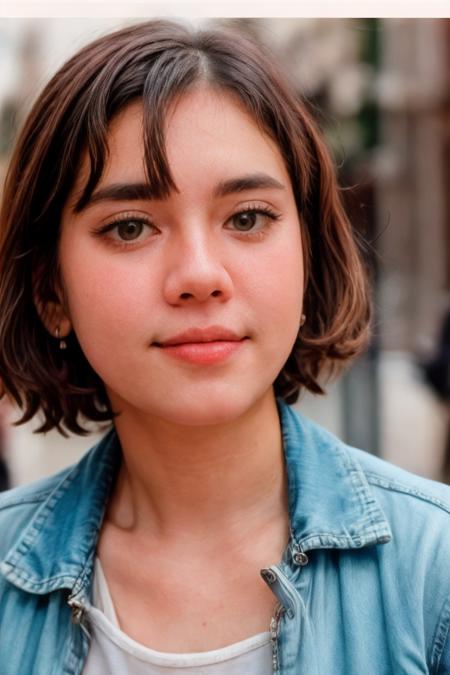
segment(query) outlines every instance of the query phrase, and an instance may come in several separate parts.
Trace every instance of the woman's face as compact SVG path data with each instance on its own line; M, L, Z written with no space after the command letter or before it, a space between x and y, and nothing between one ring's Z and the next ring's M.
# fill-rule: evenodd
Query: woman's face
M303 271L300 225L290 180L278 147L228 94L204 86L185 94L171 108L166 119L166 147L171 172L177 187L167 199L151 199L146 191L143 158L142 110L140 104L132 104L112 122L109 135L109 155L102 178L89 204L78 214L71 210L87 178L87 162L82 167L73 191L64 210L59 253L62 280L70 321L88 361L103 380L113 408L127 415L145 415L187 425L214 424L238 417L272 393L272 385L292 349L299 327L303 290Z

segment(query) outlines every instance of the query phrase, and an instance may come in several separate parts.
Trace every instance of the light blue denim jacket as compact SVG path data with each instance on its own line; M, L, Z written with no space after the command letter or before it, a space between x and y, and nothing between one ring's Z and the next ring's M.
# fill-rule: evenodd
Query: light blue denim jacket
M409 474L363 452L347 446L320 427L293 412L288 406L279 401L288 479L291 539L280 564L261 571L280 604L271 625L274 673L285 675L417 675L421 673L450 674L450 488ZM107 498L122 457L116 435L112 431L75 466L45 480L0 495L0 675L56 675L81 673L89 647L89 628L83 607L89 604L95 548Z

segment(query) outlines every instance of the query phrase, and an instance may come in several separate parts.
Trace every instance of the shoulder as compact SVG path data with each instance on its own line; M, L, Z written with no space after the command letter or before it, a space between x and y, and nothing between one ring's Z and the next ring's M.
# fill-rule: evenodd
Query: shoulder
M450 556L450 486L418 476L368 453L348 446L344 446L347 453L357 461L377 502L385 516L393 535L389 546L383 547L382 555L393 564L403 560L406 567L417 578L415 570L422 569L427 587L439 588L450 596L450 567L448 563Z
M50 512L54 514L53 522L55 526L62 524L67 516L68 509L75 509L80 506L80 499L87 484L91 483L98 475L98 470L92 466L96 449L101 447L101 442L94 446L75 463L60 471L42 479L4 491L0 493L0 560L4 559L11 547L17 543L28 528L40 528Z
M437 567L439 559L435 557L438 549L445 554L440 561L450 581L450 568L447 561L450 557L450 486L443 483L416 475L369 453L349 446L345 446L347 452L358 462L375 497L384 512L392 530L398 547L406 545L420 558L428 552Z
M0 559L4 558L9 549L35 516L43 504L45 504L58 487L63 484L74 469L73 465L53 475L26 485L16 487L0 493Z
M364 450L353 447L343 442L333 434L318 424L291 409L294 417L291 429L295 428L302 440L306 439L318 448L324 462L327 454L338 455L348 468L361 472L377 498L399 505L403 504L428 511L445 519L450 518L450 486L416 475Z
M69 526L73 535L76 530L81 536L89 529L88 524L101 518L112 481L120 464L121 456L120 446L113 429L102 438L74 464L65 469L46 478L0 493L0 560L4 560L13 546L21 546L21 541L30 538L36 543L43 536L62 537L67 542L66 532ZM39 538L36 533L41 533Z
M368 517L372 517L376 509L383 514L391 532L390 541L363 549L361 557L353 551L345 552L353 561L371 561L376 572L372 587L381 589L384 611L395 617L399 626L404 619L408 622L407 630L412 631L412 616L418 627L417 639L424 639L429 661L435 669L439 664L450 662L450 505L450 486L415 475L365 451L347 445L319 425L293 411L288 431L295 439L298 449L312 444L319 459L315 465L325 477L330 475L328 464L333 466L333 481L327 480L327 489L341 496L338 505L351 494L350 502L357 512L362 499L370 506ZM373 499L367 500L368 491Z
M450 487L441 483L420 477L360 450L346 448L359 463L378 503L385 514L392 532L392 540L377 551L382 581L388 597L386 604L397 598L400 613L407 616L414 614L422 629L428 652L428 658L434 669L450 661Z
M80 457L78 461L62 470L47 477L5 491L0 493L0 528L21 511L32 512L54 494L55 498L73 482L82 481L81 488L85 488L87 484L91 484L92 480L100 477L103 468L110 468L114 462L112 451L116 437L112 429Z
M442 512L444 518L450 515L450 486L416 475L367 452L346 446L347 452L353 456L359 463L369 483L379 496L383 493L392 493L394 500L398 494L400 499L415 503L418 507L422 501L433 509Z
M28 484L15 487L0 493L0 519L7 517L8 512L16 507L28 504L36 504L45 500L54 489L65 477L70 471L72 466L57 473L39 480L34 481Z
M380 509L392 532L392 544L385 549L392 551L397 548L412 551L416 546L418 555L423 558L427 555L432 558L438 548L450 557L450 486L411 473L363 450L350 446L319 425L296 411L290 409L284 413L288 416L288 433L301 453L307 456L308 463L312 461L317 481L317 471L326 484L328 492L340 495L340 503L345 499L357 508L357 504L365 498L367 505L374 504ZM444 560L445 554L440 561L447 569L450 582L450 566ZM300 465L304 475L311 467Z

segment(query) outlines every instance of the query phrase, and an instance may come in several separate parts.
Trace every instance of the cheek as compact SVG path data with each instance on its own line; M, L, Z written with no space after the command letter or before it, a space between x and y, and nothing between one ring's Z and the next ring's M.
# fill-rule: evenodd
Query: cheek
M284 352L284 359L288 358L298 334L302 310L304 286L304 273L302 247L299 228L298 227L297 236L293 237L291 243L278 263L276 278L276 288L279 299L279 305L274 307L273 315L280 318L275 321L277 335Z
M131 328L140 326L146 313L144 304L148 307L152 300L150 296L152 287L147 278L143 279L139 272L142 266L118 265L114 257L106 257L77 246L70 248L67 244L65 251L70 250L70 255L61 255L61 270L68 308L73 327L83 349L91 351L91 343L96 348L102 348L112 342L129 337Z
M295 229L282 240L261 262L261 267L258 277L258 294L265 303L272 309L274 318L278 317L288 322L291 316L294 323L300 315L303 295L303 278L304 274L302 248L299 231Z
M263 348L265 362L273 364L275 370L280 369L290 354L298 334L302 309L304 275L302 249L299 229L292 229L288 236L278 239L275 246L268 247L264 255L258 256L252 261L250 257L242 268L242 274L246 281L248 306L252 319L252 324L256 326L260 343Z

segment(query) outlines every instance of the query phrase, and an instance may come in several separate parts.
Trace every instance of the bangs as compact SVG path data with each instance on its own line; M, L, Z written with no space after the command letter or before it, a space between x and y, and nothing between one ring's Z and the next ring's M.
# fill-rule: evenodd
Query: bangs
M160 52L151 63L142 64L130 78L129 65L121 63L122 71L117 73L112 64L110 77L115 77L111 82L103 82L98 91L108 91L108 97L99 96L91 102L85 124L86 151L89 162L89 175L85 186L74 208L75 212L81 211L89 201L102 176L109 150L107 140L108 132L111 122L127 107L135 102L141 102L143 109L143 126L144 166L151 197L155 199L162 199L168 196L172 190L177 190L176 186L170 171L165 144L164 126L170 104L198 81L205 78L205 63L197 50L192 50ZM101 72L101 79L108 78L108 73Z

